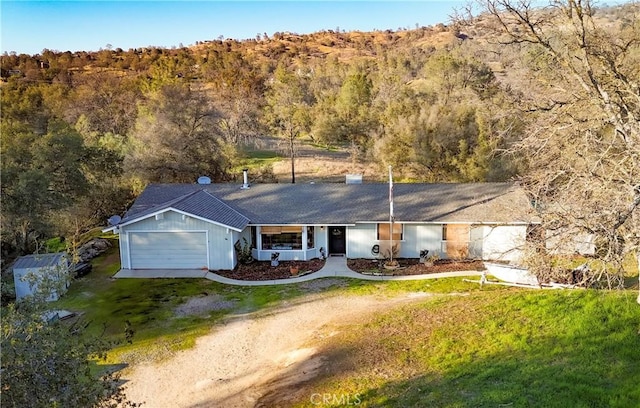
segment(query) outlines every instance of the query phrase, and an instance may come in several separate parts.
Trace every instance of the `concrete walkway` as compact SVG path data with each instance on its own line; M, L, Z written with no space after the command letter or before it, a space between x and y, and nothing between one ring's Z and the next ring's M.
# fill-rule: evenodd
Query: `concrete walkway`
M349 278L374 281L400 281L434 279L456 277L481 276L483 272L477 271L462 271L415 275L390 276L388 275L367 275L355 272L347 267L347 257L330 257L326 259L324 267L318 271L301 276L284 279L257 281L250 281L233 279L224 277L213 272L202 270L128 270L124 269L115 274L113 278L205 278L217 282L230 285L243 286L263 286L288 284L304 282L320 278L335 277Z

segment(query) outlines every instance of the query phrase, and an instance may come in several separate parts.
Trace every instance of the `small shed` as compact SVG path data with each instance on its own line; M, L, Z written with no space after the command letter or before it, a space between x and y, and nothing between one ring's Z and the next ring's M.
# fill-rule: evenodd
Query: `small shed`
M69 272L69 267L66 253L60 252L61 253L35 254L19 257L13 265L13 271L16 296L17 300L33 295L37 292L38 285L43 283L52 284L65 290L68 286L67 279ZM58 299L61 294L58 290L55 290L48 296L47 301L54 301Z

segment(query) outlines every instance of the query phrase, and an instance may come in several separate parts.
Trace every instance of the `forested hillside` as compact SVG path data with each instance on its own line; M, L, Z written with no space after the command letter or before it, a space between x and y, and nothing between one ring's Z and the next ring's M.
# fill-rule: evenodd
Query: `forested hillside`
M40 55L2 54L2 256L33 252L48 236L71 236L103 223L112 214L122 214L138 192L149 182L194 182L198 176L207 175L216 183L239 179L248 146L262 134L282 138L291 157L301 141L349 148L351 162L379 165L382 180L387 166L392 165L397 179L425 182L496 181L522 178L532 166L529 153L515 149L530 133L531 125L550 115L556 107L566 108L569 102L559 93L572 91L541 43L523 39L506 46L494 33L502 26L489 14L481 18L459 19L452 24L395 31L358 32L326 31L303 35L287 32L257 35L255 39L202 41L193 46L169 49L149 47L125 50L108 47L97 52L42 51ZM631 5L593 10L593 21L614 33L638 29L637 6ZM269 167L252 170L256 182L273 179ZM639 57L637 45L624 55L626 66ZM638 80L638 68L618 73L633 76ZM554 38L562 40L561 29Z

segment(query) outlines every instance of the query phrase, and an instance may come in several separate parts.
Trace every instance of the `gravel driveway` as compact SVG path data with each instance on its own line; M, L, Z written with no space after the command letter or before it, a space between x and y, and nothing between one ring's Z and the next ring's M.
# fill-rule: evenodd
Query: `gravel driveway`
M349 323L359 322L379 311L424 297L423 294L406 294L396 298L372 296L312 294L286 302L277 308L237 317L215 327L211 333L198 339L194 348L182 351L166 360L156 363L143 363L129 368L123 374L127 394L131 401L145 402L145 407L157 408L174 407L254 407L259 398L268 392L274 392L274 379L278 378L277 387L289 387L314 377L325 362L316 349L324 339L348 328ZM295 375L286 375L295 367ZM288 382L283 384L281 378L289 378Z

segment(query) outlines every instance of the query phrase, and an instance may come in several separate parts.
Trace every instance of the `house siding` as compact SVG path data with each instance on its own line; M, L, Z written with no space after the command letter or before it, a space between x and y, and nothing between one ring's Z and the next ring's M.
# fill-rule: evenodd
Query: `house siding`
M503 226L475 225L470 229L468 257L476 259L500 260L516 262L521 260L526 237L526 226L522 225L510 226ZM447 258L446 247L443 240L442 231L443 224L404 224L403 235L398 256L402 258L418 258L421 250L428 250L430 255L436 255L443 259ZM388 245L388 241L382 241L376 240L376 223L363 223L347 229L347 257L352 258L375 258L371 252L372 246L377 244L382 247Z
M546 235L546 247L549 252L555 254L569 254L594 255L596 250L595 241L595 235L584 233L580 231L575 231L571 234L567 234L567 231L563 231L562 238L547 230ZM570 238L565 238L570 235Z
M418 258L421 250L429 250L429 254L437 254L441 255L442 224L404 224L403 233L403 239L399 242L400 246L400 251L398 256L404 258ZM389 241L381 241L377 239L377 223L362 223L355 226L347 228L347 256L350 258L374 258L372 251L373 245L377 245L384 246L389 244Z
M428 250L430 255L437 255L440 257L444 257L441 250L442 246L442 224L405 224L403 240L401 248L400 257L409 258L418 258L421 250Z
M376 238L376 224L369 224L361 223L346 228L346 256L349 258L373 258L371 251L373 245L377 244L378 242Z
M137 231L160 232L183 231L187 232L192 231L206 231L208 239L208 257L209 269L215 270L224 269L234 269L236 262L236 255L232 244L238 239L239 233L223 227L172 211L163 212L161 219L157 219L153 216L129 225L122 227L120 233L120 246L122 263L122 267L126 269L131 269L130 244L128 240L128 232Z
M250 235L250 230L247 228L241 232L230 230L231 240L231 249L228 253L227 265L231 265L233 270L237 264L238 260L237 253L235 249L235 243L239 241L242 246L243 242L241 238L246 237L249 243L251 238ZM223 269L222 267L217 269Z
M315 241L316 257L321 257L320 249L322 248L324 250L325 256L328 252L328 229L325 225L324 227L315 227Z
M526 242L526 233L527 229L526 225L514 225L510 226L498 225L485 225L481 226L474 226L471 231L471 240L470 251L476 255L480 253L483 260L497 260L517 262L522 259L524 247Z

